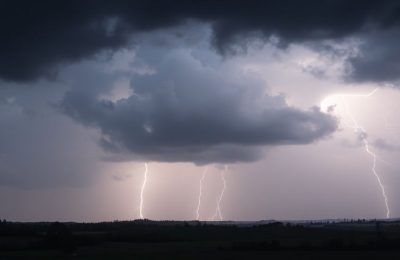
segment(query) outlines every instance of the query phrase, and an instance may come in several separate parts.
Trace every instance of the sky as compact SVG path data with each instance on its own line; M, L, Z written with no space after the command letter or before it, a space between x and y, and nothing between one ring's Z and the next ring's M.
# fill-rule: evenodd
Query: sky
M42 1L2 1L0 11L0 168L0 219L19 221L106 221L145 218L159 220L228 220L370 218L400 218L400 207L397 200L400 196L400 125L397 112L400 107L400 56L398 51L400 30L400 4L396 1L320 1L245 1L235 0L207 1Z

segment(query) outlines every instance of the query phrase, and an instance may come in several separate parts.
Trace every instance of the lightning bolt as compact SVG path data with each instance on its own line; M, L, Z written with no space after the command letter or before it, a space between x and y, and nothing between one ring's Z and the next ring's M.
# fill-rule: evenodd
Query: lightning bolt
M386 193L385 188L379 175L376 170L376 166L377 156L375 153L370 150L367 132L365 130L362 126L360 126L353 116L349 111L347 104L346 105L346 110L353 123L353 127L351 127L359 136L363 142L365 151L370 155L373 161L373 164L371 170L375 177L380 187L381 192L384 199L386 210L386 218L390 218L390 209L388 201L388 197Z
M199 213L201 205L202 191L203 182L205 178L206 174L208 170L208 166L206 166L204 170L200 179L199 186L199 191L198 202L196 212L196 220L198 220L200 219L200 215Z
M363 138L363 139L365 150L373 159L373 163L372 170L373 173L376 178L381 190L382 195L384 199L386 210L386 218L390 218L390 209L388 201L388 197L386 193L385 188L379 175L376 170L376 162L377 158L376 154L372 152L369 148L369 143L367 139L368 138Z
M140 219L144 219L143 211L144 197L144 192L147 182L148 167L147 163L144 163L145 168L143 181L141 186L140 193L140 198L139 213Z
M228 168L228 167L226 164L224 167L224 170L220 172L220 174L223 185L220 195L217 200L217 204L216 211L212 218L212 220L214 220L218 217L221 222L223 220L223 216L221 210L221 204L226 188L226 182L225 173L227 172Z
M350 112L349 108L347 103L345 101L345 111L351 121L351 125L347 122L342 120L345 126L353 130L359 137L363 143L365 152L372 158L372 164L371 171L375 177L380 188L385 205L386 209L386 218L390 218L390 209L388 201L388 197L386 193L385 187L382 182L381 178L376 169L378 156L370 149L367 133L363 127L359 125L358 121L355 118ZM370 97L378 91L378 87L369 93L365 94L347 94L333 95L326 98L321 102L321 110L324 112L331 112L336 105L328 102L334 101L338 97L341 101L344 98L349 97L366 98Z

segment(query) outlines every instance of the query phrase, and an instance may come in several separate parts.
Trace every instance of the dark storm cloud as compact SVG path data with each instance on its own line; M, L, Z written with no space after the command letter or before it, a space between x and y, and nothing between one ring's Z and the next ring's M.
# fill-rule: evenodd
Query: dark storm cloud
M348 59L349 62L352 66L352 70L349 76L350 81L363 82L393 82L400 79L400 53L399 49L400 43L400 27L385 31L378 31L372 32L365 36L364 41L360 46L359 54Z
M324 39L338 39L363 32L368 24L379 31L398 27L400 2L394 1L341 0L333 1L328 0L300 1L245 1L237 0L215 1L187 1L181 0L163 1L24 1L13 0L0 3L0 32L2 36L0 43L0 78L13 81L29 81L42 76L54 77L58 67L70 62L92 57L102 51L112 51L131 44L135 34L178 25L190 20L208 23L213 29L213 45L221 53L227 53L236 50L238 46L245 47L248 41L254 38L266 40L271 36L278 36L281 46L293 42L300 42ZM355 66L357 78L361 77L357 70L370 71L368 66L372 66L376 60L364 64L361 60L350 60Z
M91 93L79 91L72 91L67 94L60 105L62 111L76 120L88 126L99 128L103 136L101 143L104 148L114 154L121 154L121 159L132 154L131 158L161 161L190 161L198 163L247 161L257 160L262 156L261 145L306 144L324 137L336 130L336 120L316 109L304 111L293 108L286 104L284 97L266 95L262 84L233 70L225 71L204 66L187 52L177 50L159 58L159 63L153 66L156 72L150 75L135 76L132 80L133 95L113 102L109 100L100 99Z

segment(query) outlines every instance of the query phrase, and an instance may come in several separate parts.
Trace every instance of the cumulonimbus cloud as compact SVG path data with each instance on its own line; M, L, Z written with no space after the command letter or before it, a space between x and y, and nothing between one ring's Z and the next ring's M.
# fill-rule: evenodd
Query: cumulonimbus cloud
M306 144L325 137L337 129L336 119L314 108L307 111L297 109L288 105L282 96L266 95L262 84L246 77L228 73L202 65L187 53L176 53L162 59L156 67L154 74L135 76L132 80L133 95L115 101L100 99L91 93L76 91L69 92L62 101L59 107L63 112L82 124L100 129L102 134L101 144L105 149L122 158L163 161L189 161L197 163L252 161L259 159L262 155L262 147L267 146L287 144Z

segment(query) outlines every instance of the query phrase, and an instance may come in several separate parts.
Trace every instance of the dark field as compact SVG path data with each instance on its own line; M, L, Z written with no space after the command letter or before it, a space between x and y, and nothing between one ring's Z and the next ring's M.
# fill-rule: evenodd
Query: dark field
M400 221L379 222L375 221L319 222L301 224L273 222L226 222L220 223L161 221L125 221L97 223L30 223L0 222L0 259L26 258L31 259L67 259L71 258L114 259L255 259L265 258L270 259L357 259L362 257L377 259L400 259Z

